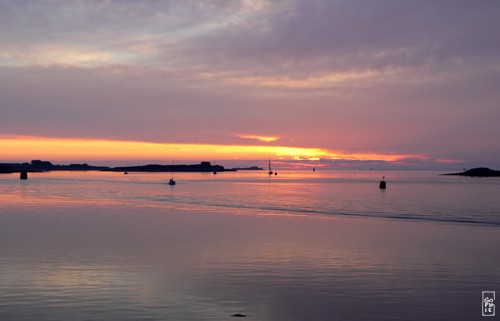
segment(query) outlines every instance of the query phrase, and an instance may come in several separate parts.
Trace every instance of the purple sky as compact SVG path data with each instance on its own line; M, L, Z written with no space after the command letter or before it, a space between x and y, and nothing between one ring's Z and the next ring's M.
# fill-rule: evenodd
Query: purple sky
M246 0L206 1L192 0L164 1L40 1L0 0L0 135L110 139L170 143L251 144L322 148L354 153L388 153L425 155L431 160L457 160L470 165L500 167L500 1L428 1L382 0L372 1L296 0L284 1ZM263 142L238 136L279 136L277 141Z

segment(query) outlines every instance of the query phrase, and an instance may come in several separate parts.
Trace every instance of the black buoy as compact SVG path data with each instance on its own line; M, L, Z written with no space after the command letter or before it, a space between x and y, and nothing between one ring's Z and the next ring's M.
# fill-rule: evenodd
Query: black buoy
M275 176L278 175L277 171L275 171L274 174Z
M28 177L27 171L21 171L20 174L20 178L21 180L25 180L29 178Z
M316 171L314 167L313 167L312 171L315 172Z
M385 176L384 176L382 181L380 181L379 186L380 189L386 189L386 185Z

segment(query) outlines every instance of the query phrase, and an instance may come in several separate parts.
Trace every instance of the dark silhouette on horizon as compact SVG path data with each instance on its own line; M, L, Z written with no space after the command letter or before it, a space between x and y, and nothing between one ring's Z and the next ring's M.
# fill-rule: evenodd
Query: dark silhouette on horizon
M85 163L81 164L59 165L52 164L50 161L33 160L29 163L0 163L0 173L34 172L57 171L76 171L99 170L105 170L111 168L104 166L92 166Z
M442 174L440 175L458 176L479 177L500 177L500 171L496 170L493 170L485 167L481 167L479 168L475 168L467 170L464 169L464 171L459 173Z
M213 165L209 162L202 162L198 164L182 165L169 165L153 164L134 166L108 167L109 166L94 166L86 163L80 164L61 165L53 164L49 161L33 160L29 163L0 163L0 173L9 173L34 172L59 171L87 171L91 170L104 171L122 172L127 175L130 172L212 172L214 173L219 172L245 170L264 170L262 168L255 166L244 168L233 168L227 169L220 165Z

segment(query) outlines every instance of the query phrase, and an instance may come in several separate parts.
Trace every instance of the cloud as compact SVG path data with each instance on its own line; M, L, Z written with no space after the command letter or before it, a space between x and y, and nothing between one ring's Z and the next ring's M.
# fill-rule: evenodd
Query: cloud
M500 157L499 128L495 122L500 117L498 84L500 80L500 4L496 1L417 1L317 0L115 1L0 1L0 89L1 103L0 134L102 138L117 140L204 144L238 144L242 141L233 133L279 133L282 145L346 151L344 153L423 154L435 159L494 159Z
M363 74L370 72L384 75L390 70L404 70L399 79L401 83L407 80L413 81L417 76L421 81L423 73L429 74L429 69L446 67L451 71L469 66L485 70L490 67L478 58L485 56L498 65L499 59L494 56L499 50L498 42L492 42L497 32L493 25L500 6L492 1L480 6L467 2L450 2L408 1L403 2L387 1L378 2L362 1L278 1L260 19L260 27L248 27L244 24L236 25L221 29L214 33L206 34L187 40L186 52L192 60L216 70L221 74L231 74L236 79L242 75L256 79L292 79L298 82L312 78L321 78L333 74ZM385 81L382 76L378 81Z
M274 136L268 136L250 135L237 135L237 137L244 139L253 139L258 140L264 142L272 142L276 141L280 139L280 137Z
M429 159L425 156L418 155L363 153L353 153L316 148L307 148L283 146L236 145L206 144L155 143L149 142L97 139L33 137L5 135L0 135L0 140L3 150L10 159L17 160L36 158L60 160L130 160L175 158L176 159L197 160L206 158L227 160L231 159L262 160L270 156L280 160L354 160L358 161L371 160L378 160L390 162L404 161L406 159Z

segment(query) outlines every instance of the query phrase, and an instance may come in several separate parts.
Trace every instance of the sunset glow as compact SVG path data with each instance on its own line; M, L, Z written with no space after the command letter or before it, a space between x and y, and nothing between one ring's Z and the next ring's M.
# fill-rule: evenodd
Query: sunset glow
M258 140L264 142L271 142L279 140L280 137L272 136L267 136L249 135L236 135L240 138L245 139L253 139Z
M317 0L151 1L48 1L5 1L0 6L0 137L17 137L10 141L2 139L3 148L0 160L44 158L77 159L216 159L220 160L281 158L285 160L326 160L385 161L398 166L415 166L419 168L486 166L500 167L500 128L496 122L500 118L498 81L500 58L498 18L499 6L495 1L478 4L474 2L370 2Z
M363 153L349 153L316 148L291 147L281 146L233 145L160 143L87 139L65 139L34 137L0 137L0 147L3 153L13 160L28 160L35 159L84 161L89 160L138 160L161 159L169 160L176 159L199 161L207 159L246 160L264 160L270 157L282 160L337 160L341 159L352 160L380 160L390 162L398 161L409 158L425 158L424 156L418 155Z

